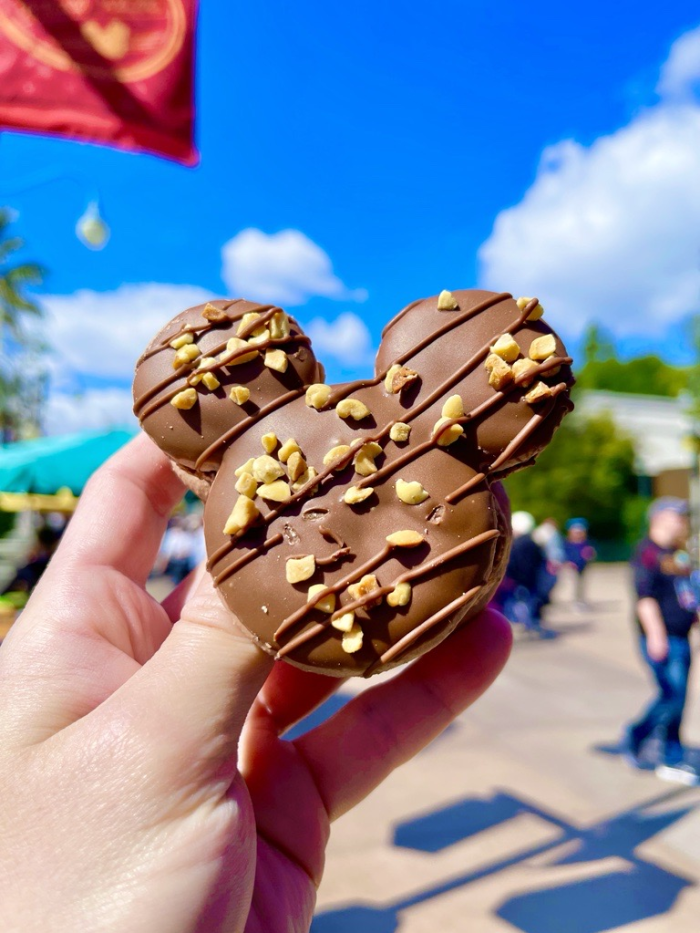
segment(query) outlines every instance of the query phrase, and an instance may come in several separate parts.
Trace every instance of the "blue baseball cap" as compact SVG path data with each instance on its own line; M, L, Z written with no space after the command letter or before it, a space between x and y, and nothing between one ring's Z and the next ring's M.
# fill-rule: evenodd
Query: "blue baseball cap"
M679 515L686 516L689 514L689 505L687 501L681 498L672 496L665 496L657 499L651 503L647 512L649 520L655 515L665 511L669 511Z

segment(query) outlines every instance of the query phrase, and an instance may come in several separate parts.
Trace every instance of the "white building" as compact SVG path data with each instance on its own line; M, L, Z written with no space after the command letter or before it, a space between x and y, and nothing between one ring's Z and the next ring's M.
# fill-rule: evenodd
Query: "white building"
M693 420L687 413L689 402L685 397L678 398L600 391L588 391L578 396L576 409L582 416L609 413L616 424L634 440L637 453L637 471L640 477L649 477L648 488L642 491L654 496L669 495L688 497L693 455Z

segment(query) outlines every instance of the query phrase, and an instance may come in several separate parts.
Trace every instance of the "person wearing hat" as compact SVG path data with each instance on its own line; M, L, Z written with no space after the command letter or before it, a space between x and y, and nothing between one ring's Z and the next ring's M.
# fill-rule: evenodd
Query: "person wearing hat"
M596 553L588 538L588 522L582 518L572 518L566 524L566 538L564 542L564 553L566 562L576 573L575 599L577 608L585 609L587 605L585 598L584 581L584 573L589 563L595 559Z
M640 717L627 726L623 740L622 751L627 761L635 767L643 766L640 757L644 744L654 735L659 735L663 744L663 756L656 769L657 775L664 779L690 785L700 783L700 775L686 760L680 733L686 698L691 659L689 632L697 617L699 605L690 580L691 566L685 547L689 532L688 502L675 497L663 497L652 503L648 511L649 525L648 536L638 544L632 562L636 598L635 616L640 636L642 655L654 678L658 693Z

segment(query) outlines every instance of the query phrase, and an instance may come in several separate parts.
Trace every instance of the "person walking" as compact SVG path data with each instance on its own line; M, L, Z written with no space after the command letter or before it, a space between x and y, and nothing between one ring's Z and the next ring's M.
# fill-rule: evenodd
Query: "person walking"
M523 511L515 511L511 517L513 539L506 572L495 596L494 601L510 621L521 623L528 629L541 630L541 612L545 601L542 597L540 590L541 575L546 563L545 555L542 549L532 538L532 534L535 529L535 519L530 513Z
M576 572L575 601L577 609L587 609L584 586L584 575L587 567L597 556L595 551L588 538L588 522L582 518L575 518L568 521L566 525L566 538L564 542L564 551L566 563Z
M543 605L548 605L551 600L551 594L557 581L560 568L565 562L564 540L559 530L557 521L550 517L544 519L532 534L533 541L540 546L546 557L546 561L540 572L539 589Z
M632 560L636 598L635 615L643 658L652 673L659 693L639 718L628 725L623 738L622 751L628 763L636 767L642 767L640 756L643 746L652 735L659 734L663 743L663 756L655 771L660 778L689 785L700 783L700 775L686 760L680 733L686 698L691 659L689 633L698 615L698 602L691 583L691 568L686 546L689 530L687 501L674 497L662 497L651 504L648 515L649 533L638 545Z

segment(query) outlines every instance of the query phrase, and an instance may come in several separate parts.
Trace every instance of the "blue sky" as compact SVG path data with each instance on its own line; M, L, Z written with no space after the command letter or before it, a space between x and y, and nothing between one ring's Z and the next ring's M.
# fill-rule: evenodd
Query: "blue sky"
M408 301L440 290L477 285L541 296L552 324L575 344L587 320L598 320L615 332L624 352L653 348L676 360L687 358L678 324L700 304L700 34L697 3L678 0L645 13L638 2L588 2L584 14L561 3L467 2L436 0L432 4L322 3L287 4L277 0L248 5L209 0L201 5L197 55L197 135L202 163L191 170L155 157L10 132L0 134L0 198L19 212L15 231L26 239L26 253L51 269L43 292L55 351L50 428L124 420L132 364L150 332L179 308L209 295L242 292L250 297L281 299L311 330L332 379L367 374L382 325ZM102 252L88 252L72 232L92 189L98 190L113 235ZM30 182L47 173L66 178L33 188ZM84 400L78 412L72 401L77 392Z

